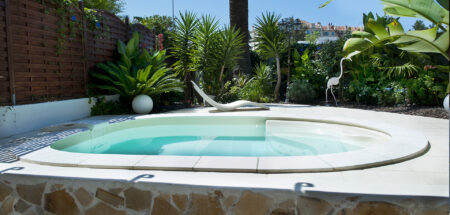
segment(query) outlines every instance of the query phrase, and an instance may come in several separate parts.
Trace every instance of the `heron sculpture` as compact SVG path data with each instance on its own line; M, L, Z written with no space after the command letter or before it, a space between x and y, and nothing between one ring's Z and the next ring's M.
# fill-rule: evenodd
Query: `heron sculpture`
M342 58L340 62L340 75L337 77L333 77L329 79L327 83L326 96L326 104L328 104L328 90L330 89L336 105L337 107L337 101L335 96L333 92L333 86L338 85L339 83L339 81L343 74L343 67L342 65L343 61L347 59L351 61L351 59L348 55L347 57Z

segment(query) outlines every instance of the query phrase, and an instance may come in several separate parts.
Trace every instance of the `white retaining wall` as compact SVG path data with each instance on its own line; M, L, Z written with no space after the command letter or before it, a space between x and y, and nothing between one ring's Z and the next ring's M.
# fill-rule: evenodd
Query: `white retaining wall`
M89 102L89 98L81 98L79 99L75 99L42 103L10 106L0 106L0 138L8 137L16 134L28 132L34 130L51 125L68 121L80 119L90 116L91 108L95 103L96 99L92 99L91 105ZM106 100L116 100L120 97L117 95L110 96L105 96Z

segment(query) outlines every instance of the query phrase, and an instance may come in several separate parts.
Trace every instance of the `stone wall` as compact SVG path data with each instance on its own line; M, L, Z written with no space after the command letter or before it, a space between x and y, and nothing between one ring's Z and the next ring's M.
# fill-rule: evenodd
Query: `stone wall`
M180 214L193 215L219 215L223 214L250 215L304 215L317 214L330 215L399 214L429 215L449 214L448 207L448 200L444 198L421 197L407 198L383 196L363 196L321 193L306 195L301 192L297 192L266 190L252 190L237 188L221 188L149 183L124 181L68 179L60 178L49 178L30 176L0 175L0 214L62 214L66 215L79 214L95 215L148 214L176 215Z

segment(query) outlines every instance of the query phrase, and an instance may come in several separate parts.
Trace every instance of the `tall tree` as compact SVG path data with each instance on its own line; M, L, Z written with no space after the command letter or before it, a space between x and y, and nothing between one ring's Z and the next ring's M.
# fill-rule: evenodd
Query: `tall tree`
M413 24L412 28L413 26L413 30L423 30L427 29L427 28L422 20L415 20L417 21Z
M287 77L287 86L288 88L290 82L291 68L290 69L291 63L291 49L294 44L297 44L297 41L302 40L305 38L306 28L298 19L297 21L292 17L288 17L290 18L284 19L282 21L282 29L284 32L287 38L288 48Z
M251 66L249 46L249 42L248 19L248 0L229 0L230 14L230 27L236 27L243 35L243 41L246 45L244 47L244 51L241 56L239 63L240 70L246 73L251 73Z
M150 29L154 29L157 34L160 33L165 33L169 32L169 29L173 26L173 22L172 17L167 16L153 15L152 16L144 17L133 16L133 23L139 23L143 25L144 25Z
M84 0L84 5L86 8L93 9L99 9L108 11L114 14L117 14L123 11L123 9L125 2L122 0Z

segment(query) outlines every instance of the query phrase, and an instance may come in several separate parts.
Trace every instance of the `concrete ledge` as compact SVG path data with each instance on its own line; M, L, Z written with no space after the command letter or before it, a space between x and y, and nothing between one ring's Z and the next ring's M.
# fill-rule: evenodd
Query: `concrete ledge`
M270 117L256 116L248 118L249 122L266 121L266 134L291 134L307 129L308 125L319 123L325 127L322 132L328 131L336 133L345 132L348 137L360 138L381 135L383 142L361 141L364 145L362 149L337 153L301 156L257 157L209 156L171 156L104 154L76 153L61 151L48 147L20 157L21 161L56 166L71 166L95 168L112 169L169 170L183 170L215 172L281 173L292 172L326 172L369 168L407 160L425 153L429 146L428 141L421 133L413 132L403 128L382 123L365 122L360 120L336 119L328 120L316 118L298 118L294 117L284 118L275 115ZM92 132L98 132L104 135L108 135L108 131L112 132L110 127L114 127L113 131L128 128L135 128L151 123L167 122L155 119L172 119L178 123L189 122L198 118L204 118L205 114L193 114L185 115L181 114L174 116L145 116L134 120L117 123L112 126L105 123L96 124L104 131L96 131L96 125L90 130L71 136L73 141L68 141L72 144L93 136ZM225 119L228 124L232 122L233 116L209 116L213 121L218 122ZM58 148L66 143L58 142ZM361 136L354 136L360 132ZM242 121L241 116L236 117ZM332 127L336 131L331 131Z
M8 137L13 135L27 132L54 124L80 119L90 116L91 107L95 104L95 99L89 104L89 98L82 98L78 99L74 99L59 101L31 104L12 106L0 106L0 138ZM106 100L116 100L120 97L117 95L110 96L105 96Z

